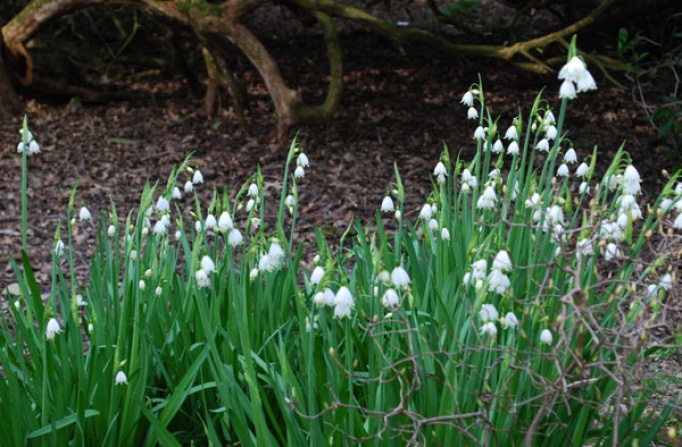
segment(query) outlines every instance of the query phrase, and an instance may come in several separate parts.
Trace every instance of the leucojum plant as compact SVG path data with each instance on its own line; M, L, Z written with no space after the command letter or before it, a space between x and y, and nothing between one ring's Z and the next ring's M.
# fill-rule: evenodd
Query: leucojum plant
M672 262L680 241L674 230L682 227L682 190L674 175L654 202L642 203L639 174L622 147L601 177L597 179L596 150L579 156L562 124L572 97L597 86L572 44L567 65L560 70L560 106L556 119L549 101L538 96L527 115L514 116L503 134L502 119L490 117L480 82L463 95L468 117L476 123L474 160L451 159L446 148L433 173L433 190L414 223L402 214L406 194L398 170L374 222L352 224L334 252L318 232L317 247L295 246L298 199L310 161L295 139L287 156L277 217L265 215L263 181L259 171L234 193L217 193L204 205L196 193L204 179L188 160L171 172L167 184L145 187L137 216L131 213L121 226L115 208L99 217L97 248L90 262L90 281L81 283L75 275L72 233L89 224L90 213L72 192L65 223L66 243L56 233L50 285L37 282L25 251L15 270L20 288L1 321L0 445L144 446L149 445L343 446L350 445L613 446L650 445L675 403L667 399L650 400L651 386L643 386L640 366L654 354L646 335L659 320L664 297L675 282ZM40 151L25 123L19 148L23 158ZM304 267L303 257L316 253L311 267Z

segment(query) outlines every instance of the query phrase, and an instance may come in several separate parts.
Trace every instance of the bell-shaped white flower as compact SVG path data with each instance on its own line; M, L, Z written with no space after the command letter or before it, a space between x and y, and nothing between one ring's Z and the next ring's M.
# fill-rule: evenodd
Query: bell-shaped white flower
M476 177L472 175L469 169L464 169L462 172L462 182L466 184L472 188L476 187L478 183Z
M508 312L505 316L503 322L504 320L504 327L507 328L513 328L517 326L518 326L519 322L516 316L513 312Z
M545 138L549 140L553 140L556 138L557 134L557 128L553 125L549 125L545 130Z
M310 279L310 283L316 285L320 283L324 276L325 272L324 268L320 266L316 266L311 274Z
M506 250L502 250L494 257L492 268L497 270L504 271L508 271L512 269L512 263L508 253Z
M399 302L399 296L395 290L389 287L383 295L381 301L383 306L387 308L392 308L398 306Z
M479 198L477 202L477 208L482 209L491 209L496 207L497 203L497 196L493 187L491 186L487 186L483 193Z
M547 211L547 219L550 224L557 225L555 224L564 225L564 215L563 210L559 205L554 205Z
M488 277L488 288L489 292L494 292L500 294L505 294L509 290L510 286L510 281L508 277L501 271L496 269L492 269Z
M568 164L562 163L557 170L557 176L562 177L568 177L569 175L569 169L567 165Z
M164 196L160 196L157 201L156 205L156 209L161 212L163 212L168 211L170 207L168 201Z
M539 151L549 152L550 147L547 138L543 138L536 144L536 149Z
M470 119L476 119L479 117L478 112L474 107L470 107L467 112L467 118Z
M462 97L460 101L460 103L469 107L473 107L474 98L473 94L469 91L467 91Z
M497 310L494 305L490 304L483 304L479 313L480 318L484 322L492 321L496 321L500 318Z
M513 141L508 145L507 150L507 154L512 155L517 155L520 153L520 149L518 143L515 141Z
M109 225L107 232L108 236L112 237L115 236L116 232L116 226L114 225Z
M172 199L173 199L177 200L182 198L182 194L180 190L176 185L175 187L173 187L171 195Z
M189 180L185 183L184 188L185 193L188 193L193 191L194 187L192 181Z
M394 210L394 203L391 197L387 195L383 199L383 200L381 204L381 212L393 212Z
M66 246L65 245L61 240L62 239L58 239L55 244L53 251L54 255L58 257L64 255Z
M673 227L676 229L682 229L682 212L678 214L673 223Z
M140 290L145 290L146 288L146 282L144 280L140 280L138 285Z
M297 178L304 178L305 176L305 171L303 167L301 166L297 166L294 172L294 177Z
M625 170L623 174L623 192L626 194L630 194L635 195L639 193L641 189L640 184L641 179L639 173L635 167L630 164Z
M51 318L48 322L46 327L46 331L45 335L47 340L53 340L57 334L59 334L62 330L58 322L55 318Z
M517 126L511 125L507 130L505 134L504 138L508 140L514 140L514 141L518 140L518 131L516 127Z
M575 99L577 96L576 89L574 83L566 80L561 83L559 94L559 98L564 99Z
M209 287L210 287L210 280L208 274L203 269L199 269L195 274L195 277L197 284L200 288Z
M486 334L492 337L496 335L497 333L497 328L494 322L490 321L491 322L486 322L481 328L481 335Z
M305 153L300 153L297 158L297 166L304 168L309 167L309 162L308 158Z
M128 383L126 374L122 371L120 371L116 374L115 379L115 385L124 385Z
M450 239L450 233L448 229L449 228L444 227L442 228L441 229L441 239L444 240L449 241Z
M576 176L580 177L584 177L588 174L589 170L589 166L585 163L584 162L580 164L576 170Z
M259 196L259 190L258 186L254 183L251 183L248 189L248 193L247 191L248 196L254 198Z
M354 308L354 300L352 295L350 291L346 286L342 286L336 294L334 298L334 317L339 318L350 317L350 313L353 306Z
M615 243L608 243L605 249L604 256L604 257L606 261L610 261L612 259L616 259L620 258L621 254L620 250L619 249Z
M547 330L549 329L543 329L540 335L540 341L543 345L544 344L552 345L553 341L553 337L551 331Z
M162 216L166 218L165 219L163 218L156 222L153 228L153 232L158 235L165 234L169 223L167 216Z
M204 179L202 174L198 169L194 171L194 172L191 183L194 185L200 184L204 182Z
M478 279L482 279L486 277L487 269L487 262L484 258L480 260L476 261L472 265L472 279L476 280Z
M211 258L209 256L205 255L202 259L200 263L201 265L201 269L207 273L210 273L215 271L215 265Z
M81 221L86 220L90 220L91 218L91 214L89 210L84 206L80 208L79 214L79 218Z
M431 219L432 215L432 208L429 203L425 204L424 204L420 212L419 217L425 220L427 220Z
M405 269L401 266L397 266L392 270L391 275L391 281L394 286L399 289L402 288L406 288L409 286L410 280L409 276Z
M568 164L572 164L577 162L577 156L576 152L574 148L569 148L565 153L563 159L564 163Z
M225 233L230 230L234 228L233 221L231 215L227 211L223 211L219 217L217 224L218 229L221 233ZM207 226L208 228L208 223Z
M232 247L236 247L242 244L243 242L243 235L238 229L234 228L232 229L231 229L228 235L228 242Z
M491 152L496 153L500 153L504 152L504 146L501 140L498 138L494 143L491 149Z
M434 176L437 176L442 175L447 176L447 170L445 166L442 162L439 161L435 167L433 173Z
M486 137L486 132L485 130L482 126L478 126L475 131L474 134L474 139L479 140L485 139Z

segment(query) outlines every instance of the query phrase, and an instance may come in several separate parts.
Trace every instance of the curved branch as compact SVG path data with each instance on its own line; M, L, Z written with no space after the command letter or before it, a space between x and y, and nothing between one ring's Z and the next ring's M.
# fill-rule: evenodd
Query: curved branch
M316 12L316 16L318 20L322 25L330 67L330 77L329 88L325 100L321 105L315 106L308 106L298 103L294 109L295 118L299 122L303 122L309 124L323 123L329 120L338 107L341 99L343 81L342 78L342 52L341 47L333 20L329 15L320 12Z

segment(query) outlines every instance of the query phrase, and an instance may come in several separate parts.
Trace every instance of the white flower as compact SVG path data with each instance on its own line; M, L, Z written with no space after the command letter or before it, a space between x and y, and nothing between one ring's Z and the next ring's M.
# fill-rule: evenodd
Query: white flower
M62 256L65 252L65 244L60 240L62 239L58 239L55 244L53 251L54 255L58 257Z
M504 324L505 328L512 328L518 326L519 322L517 318L513 312L509 312L505 315L504 320Z
M137 259L138 255L138 252L135 250L131 250L130 253L130 259L133 260Z
M397 293L394 289L390 288L386 290L386 291L382 297L381 301L383 306L389 308L396 306L398 306L399 302L399 297Z
M200 288L206 287L210 287L210 280L207 273L204 270L200 269L195 273L196 282Z
M473 107L468 108L467 117L469 119L477 119L479 115L478 114L477 110Z
M520 149L518 143L515 141L513 141L508 145L507 150L507 154L512 155L517 155L520 153Z
M193 191L193 185L192 181L189 180L185 183L184 188L185 193L189 193L189 192Z
M482 209L491 209L495 207L497 203L497 197L494 188L491 186L487 186L483 193L479 198L477 202L477 208Z
M491 150L494 153L501 153L504 151L504 147L502 141L499 139L497 139L494 143Z
M444 240L450 240L450 233L448 229L449 228L443 227L441 230L441 239Z
M206 228L211 229L215 229L217 226L217 221L214 215L210 214L209 214L206 219L205 224Z
M290 194L286 196L284 204L288 207L290 212L293 212L293 207L294 207L296 203L295 199L293 195Z
M391 275L391 281L393 285L397 288L406 288L409 286L410 280L409 276L405 269L401 266L397 266L392 270Z
M428 222L428 227L430 231L434 231L438 229L439 228L439 224L437 220L432 218Z
M253 268L249 273L249 277L251 281L253 281L257 278L259 273L259 269L257 268Z
M191 183L194 185L203 183L204 181L204 179L202 174L198 169L194 172Z
M171 195L172 198L177 200L182 198L182 195L180 189L176 186L174 187L173 187Z
M166 232L167 226L170 222L168 220L166 216L163 217L166 217L165 219L163 218L155 223L155 224L153 228L153 232L156 234L163 234Z
M18 131L21 136L22 141L24 140L28 142L33 141L34 137L31 131L27 129L26 130L22 127Z
M673 223L674 228L677 229L682 229L682 213L679 213L675 219Z
M593 245L591 240L589 239L582 239L577 242L577 252L581 254L582 255L591 255L593 252Z
M564 163L572 164L577 162L577 156L576 152L574 148L569 148L564 155L563 159Z
M489 287L489 292L495 292L499 294L503 294L507 292L510 286L510 281L508 277L501 271L496 269L492 269L488 277Z
M281 261L284 257L285 253L282 247L279 243L275 242L273 242L270 246L268 251L268 255L274 258L277 262Z
M233 221L230 215L227 211L223 211L220 216L217 223L218 230L223 233L227 232L229 230L233 229ZM208 227L208 222L207 225Z
M328 306L333 306L335 301L335 297L336 297L334 293L330 288L326 288L324 292L324 304Z
M401 212L400 210L396 210L394 214L395 219L399 221L401 218Z
M312 324L311 325L310 317L306 316L305 320L305 324L306 332L309 332L318 328L318 322L317 324L318 317L319 316L315 315L312 320Z
M116 232L116 226L112 225L110 225L107 230L107 232L108 236L112 237L115 236Z
M79 218L81 221L84 220L90 220L91 218L91 214L89 210L84 206L80 208L79 214Z
M630 194L624 194L618 199L619 205L619 212L624 214L634 220L642 217L641 211L634 196Z
M258 197L259 193L259 191L258 186L254 183L253 183L249 186L247 195L253 198Z
M563 211L561 207L557 205L553 205L549 210L547 214L547 219L550 224L557 224L564 225L564 215Z
M579 193L582 194L588 194L589 192L589 187L588 183L584 182L582 182L579 187Z
M547 329L543 329L540 335L540 341L542 344L546 344L551 345L553 342L553 338L552 333Z
M509 255L506 250L502 250L494 257L492 268L497 270L504 271L508 271L512 269L512 263L510 259Z
M479 313L480 318L484 322L493 321L497 321L499 317L498 312L494 305L490 304L483 304Z
M556 119L552 111L548 109L545 112L542 122L543 126L547 126L556 124Z
M115 379L115 385L122 385L127 384L127 378L126 374L122 371L120 371L116 374Z
M496 168L496 169L491 170L488 175L490 180L496 180L500 177L501 173L500 169Z
M543 138L537 143L536 148L538 151L542 151L549 152L549 148L550 148L548 140L545 138Z
M481 140L481 139L485 139L486 135L486 131L485 130L482 126L478 126L475 131L474 134L474 139Z
M571 82L566 80L561 83L559 94L559 98L564 99L573 99L577 97L575 85Z
M568 177L569 175L569 170L568 166L564 163L560 165L557 171L557 175L563 177Z
M195 231L198 233L202 231L202 228L203 226L201 221L197 220L195 223L194 228L195 226Z
M439 161L435 167L433 173L434 176L437 176L442 175L447 176L447 170L445 166L442 162Z
M55 318L51 318L48 322L46 328L46 340L50 340L54 339L57 334L59 334L62 330L58 322Z
M504 138L508 140L518 140L518 132L516 126L512 125L507 130Z
M581 165L577 167L579 168L575 170L575 175L578 177L585 177L590 169L590 167L586 165L588 164L583 162L579 164Z
M155 290L155 295L157 296L161 296L163 292L163 288L161 286L157 286L157 288Z
M580 92L597 89L596 83L589 71L585 70L583 74L578 78L577 83L577 91Z
M482 279L486 277L487 266L487 262L484 258L480 260L476 261L472 265L472 279L476 280L478 279Z
M140 280L139 283L139 289L141 290L145 290L146 288L146 284L144 280Z
M310 283L316 285L320 283L323 278L325 273L324 269L320 266L316 266L311 274L310 279Z
M467 91L462 97L460 101L460 103L465 105L472 108L473 104L474 98L473 94L469 91Z
M579 78L582 77L587 70L585 64L581 59L574 55L561 69L558 76L558 80L565 80L571 82L577 83Z
M76 298L76 305L79 307L86 306L87 304L84 300L82 295L81 294L77 294L75 298Z
M599 232L604 238L618 240L622 239L623 235L623 230L619 224L607 220L603 220L600 226Z
M640 176L637 170L634 166L630 165L625 169L623 176L623 192L626 194L630 194L635 195L639 193L641 189L640 186Z
M168 211L169 209L169 204L168 200L164 197L160 196L157 201L156 206L157 210L162 212L164 211Z
M228 237L228 242L232 247L236 247L242 244L243 242L243 237L241 233L238 229L234 228L229 232Z
M473 188L477 186L477 178L470 173L469 169L464 169L462 173L462 182L468 185Z
M672 279L672 277L670 273L666 273L661 279L657 285L665 290L669 290L671 289L673 284Z
M308 158L305 153L300 153L297 158L297 166L302 167L304 168L309 167L309 162Z
M497 333L497 328L494 322L486 322L481 328L481 335L486 334L492 337L496 335Z
M200 262L202 270L207 273L210 273L215 271L215 265L211 258L209 256L205 255Z
M323 306L325 304L324 300L324 296L325 296L324 292L320 291L315 294L313 298L313 303L319 307Z
M297 178L304 178L305 176L305 171L303 167L299 166L297 166L294 172L294 177Z
M545 138L549 140L553 140L556 138L557 134L557 128L553 125L549 125L545 130Z
M430 219L432 216L432 209L429 203L425 204L424 204L420 212L419 217L426 220Z
M615 243L610 243L606 245L604 256L606 261L610 261L610 260L615 258L616 259L620 257L621 253L619 249L616 245Z
M253 199L249 199L247 202L246 206L246 210L247 212L251 212L256 204L256 201Z
M389 196L385 196L382 202L381 207L381 212L390 212L394 211L394 203L391 197Z
M334 298L334 317L341 318L346 317L350 317L350 313L351 309L354 305L354 300L350 291L346 286L342 286L336 294Z
M35 140L30 140L28 147L28 149L26 152L27 155L31 155L36 154L40 152L40 148L38 144ZM19 153L23 153L24 151L25 146L23 141L17 145L17 152Z

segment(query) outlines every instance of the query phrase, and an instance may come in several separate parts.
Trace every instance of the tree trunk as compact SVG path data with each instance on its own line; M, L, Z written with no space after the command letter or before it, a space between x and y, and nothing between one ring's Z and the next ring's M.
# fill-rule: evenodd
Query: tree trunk
M5 66L3 55L3 51L0 51L0 118L16 115L20 113L22 107L18 96L15 90ZM3 48L2 41L0 37L0 50Z

